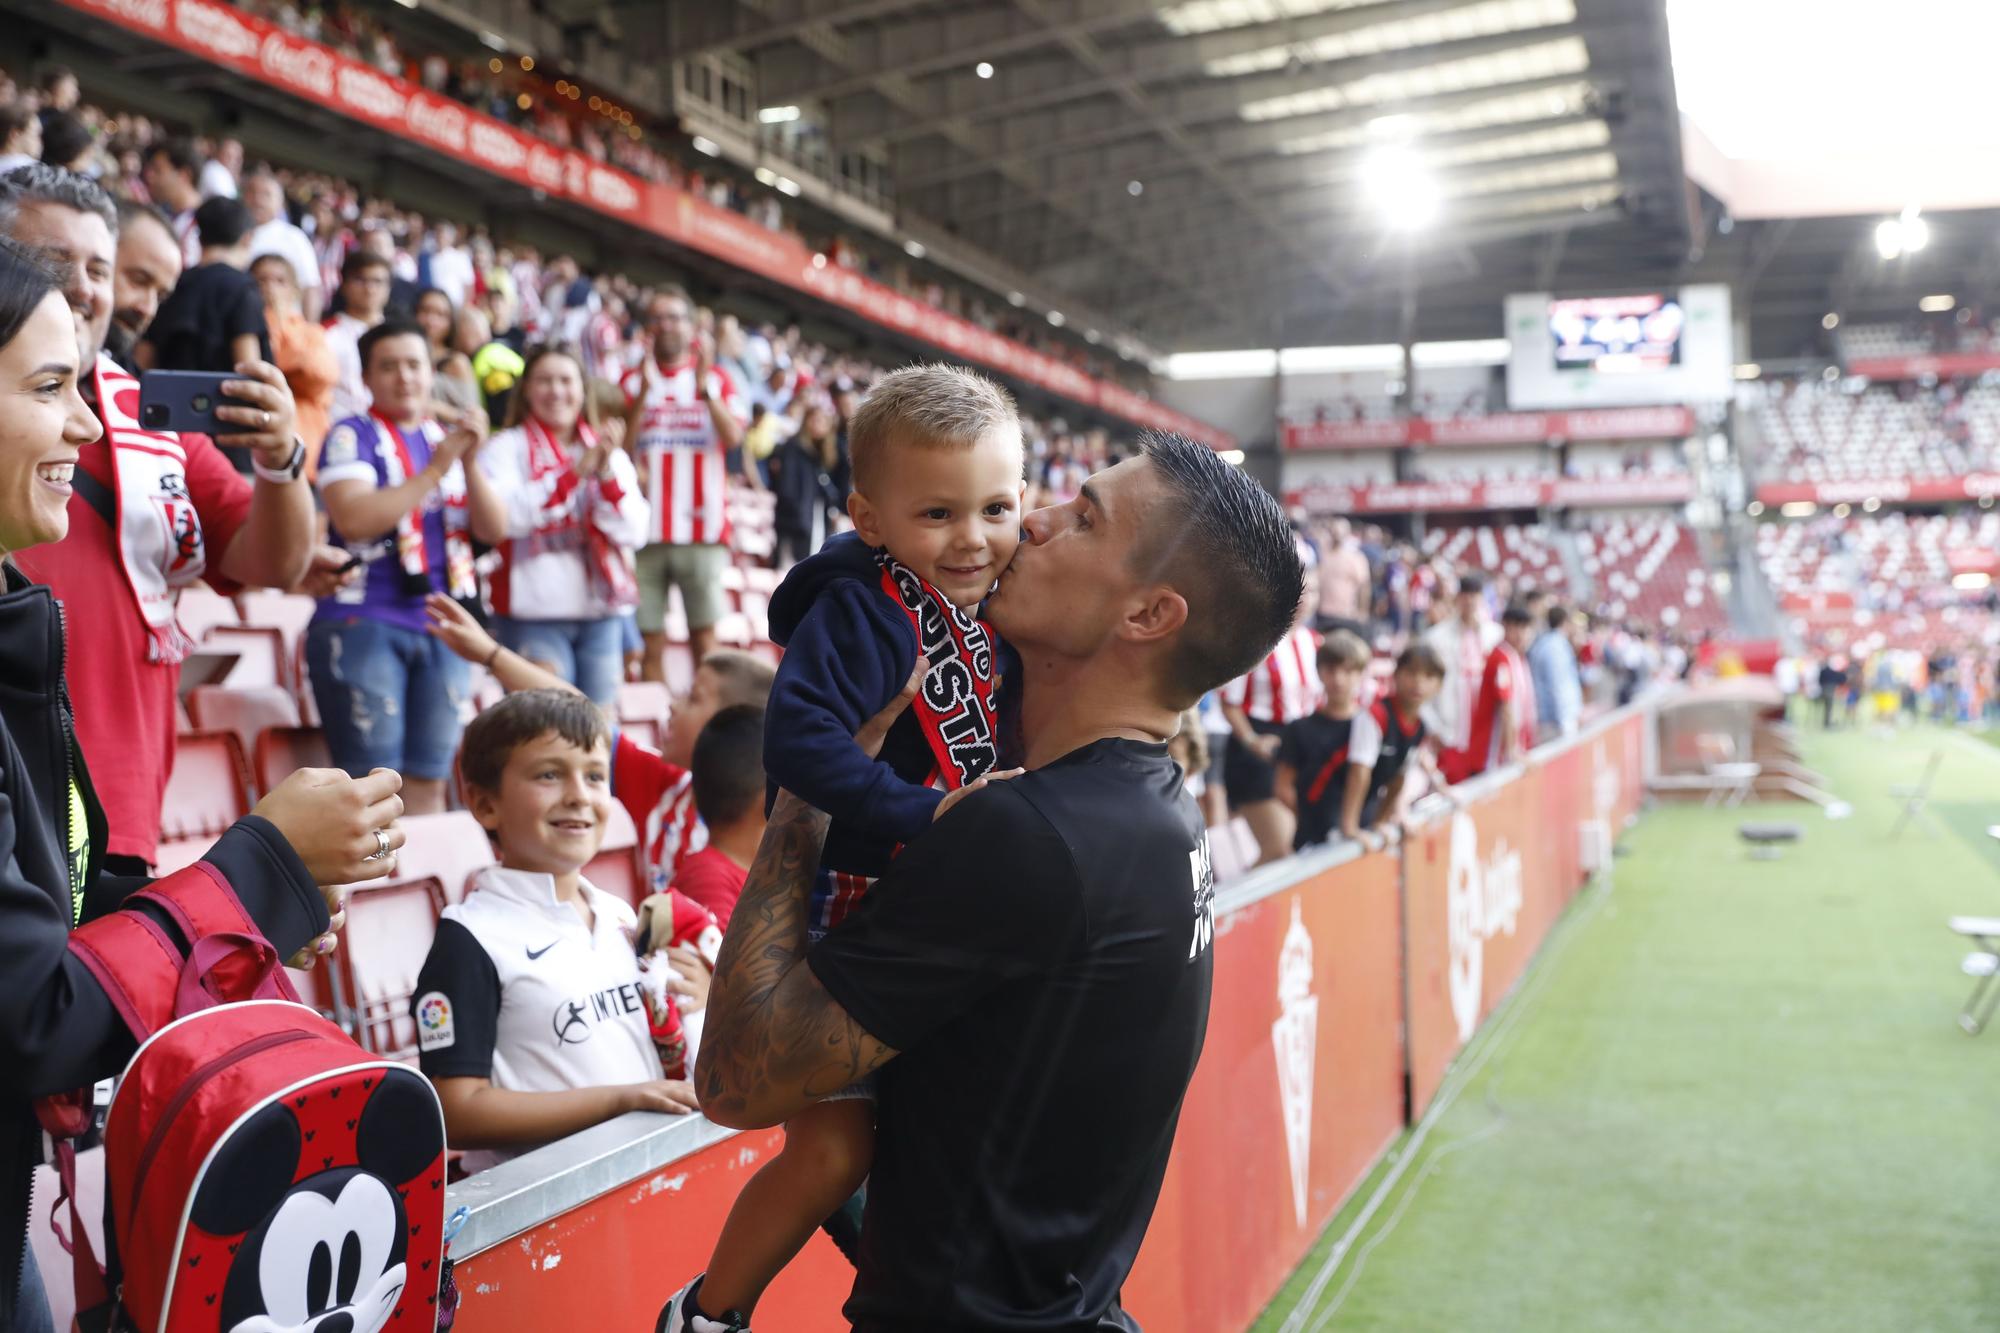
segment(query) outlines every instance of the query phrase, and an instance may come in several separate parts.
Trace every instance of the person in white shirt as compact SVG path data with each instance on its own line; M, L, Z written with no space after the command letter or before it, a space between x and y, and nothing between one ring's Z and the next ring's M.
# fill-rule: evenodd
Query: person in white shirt
M269 254L286 260L293 270L300 293L302 313L309 322L319 323L323 304L321 270L311 239L289 219L283 189L276 177L268 172L258 172L245 182L243 197L256 225L250 236L251 261Z
M1452 616L1431 627L1423 636L1445 665L1445 682L1431 703L1426 723L1445 749L1463 749L1468 743L1473 707L1488 658L1501 639L1500 627L1487 615L1485 600L1486 582L1480 573L1469 571L1460 575Z
M645 540L650 510L629 456L600 430L588 397L580 354L568 345L531 348L517 390L510 396L506 427L488 441L480 462L507 503L506 541L499 548L501 563L489 582L498 642L573 684L601 706L613 707L623 675L623 614L637 602L631 552Z
M334 353L339 373L333 392L332 421L338 421L367 412L373 400L365 382L358 344L363 334L382 322L391 290L393 273L387 260L367 251L355 251L343 262L341 281L343 311L325 320L326 341Z
M610 734L603 713L582 696L565 690L543 689L512 694L482 712L465 730L460 763L469 808L493 840L501 864L481 872L464 901L446 909L416 985L411 1011L417 1028L420 1067L439 1089L450 1145L466 1150L466 1169L478 1171L519 1153L634 1110L682 1115L697 1108L690 1083L662 1078L632 939L638 921L632 905L590 886L580 872L598 854L610 816ZM680 948L669 954L676 975L669 983L684 1016L704 1007L710 970L695 949Z
M198 179L198 188L202 198L221 197L238 198L238 182L243 170L244 157L242 143L234 138L224 138L217 143L215 151L203 164Z
M1224 755L1224 782L1230 811L1245 818L1260 850L1258 865L1289 855L1297 821L1275 794L1276 759L1285 725L1319 710L1325 697L1315 665L1321 638L1307 624L1297 623L1262 662L1221 689L1221 707L1231 732ZM1307 605L1302 598L1299 610L1303 618Z
M464 307L474 292L476 277L471 254L459 241L458 229L450 222L439 222L433 230L434 247L428 259L429 283L449 296L455 309Z

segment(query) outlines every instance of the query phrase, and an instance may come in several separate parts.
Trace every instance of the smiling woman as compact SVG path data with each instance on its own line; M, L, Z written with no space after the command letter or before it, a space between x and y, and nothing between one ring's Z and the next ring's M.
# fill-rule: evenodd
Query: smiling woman
M77 392L77 339L71 313L58 288L55 274L12 244L0 245L0 386L6 406L0 413L0 555L63 538L67 533L71 481L80 446L96 440L102 429Z

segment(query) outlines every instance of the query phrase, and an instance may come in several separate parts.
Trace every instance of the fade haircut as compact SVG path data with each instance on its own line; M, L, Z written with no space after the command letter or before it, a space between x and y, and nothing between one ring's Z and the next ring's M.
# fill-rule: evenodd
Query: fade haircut
M467 788L497 795L506 766L519 748L551 733L586 751L602 746L608 755L611 742L610 728L602 712L583 694L561 689L538 689L509 694L480 712L464 729L458 765L461 781Z
M357 249L348 254L343 261L339 278L343 284L362 273L379 268L393 277L393 266L387 258L365 250Z
M690 766L693 801L699 818L711 829L732 824L765 799L766 781L763 759L765 709L753 704L737 704L719 710L704 726L694 744Z
M164 158L172 169L187 174L191 180L198 176L204 164L203 159L192 140L181 136L155 142L147 148L143 161L149 162L156 158Z
M720 649L711 652L701 660L700 667L709 670L719 683L720 707L725 708L740 705L752 705L761 710L765 708L775 680L775 668L763 659L749 652L735 649Z
M1397 673L1410 671L1420 676L1442 681L1447 673L1441 655L1428 643L1417 641L1406 647L1397 660L1395 669Z
M889 453L895 446L966 449L997 429L1019 433L1019 410L1011 394L997 383L969 369L938 363L909 366L882 377L869 392L849 423L849 444L854 488L865 496L887 475Z
M1501 625L1513 627L1532 626L1534 618L1524 602L1512 602L1505 607L1501 616Z
M1168 581L1187 602L1188 614L1167 665L1168 702L1182 708L1259 663L1292 628L1304 590L1304 570L1296 538L1279 503L1253 479L1206 446L1178 434L1147 431L1139 443L1166 493L1161 513L1148 523L1149 534L1134 546L1134 563L1140 576Z
M110 195L95 181L84 175L44 163L28 163L0 175L0 234L13 235L21 204L33 202L50 203L100 217L115 239L119 229L119 215Z
M1360 637L1348 630L1337 630L1328 636L1317 651L1316 664L1323 669L1344 668L1365 670L1372 657L1370 650Z
M428 354L429 343L422 327L409 318L391 317L365 331L357 341L357 352L364 376L370 371L374 349L386 340L397 337L414 336L424 345Z

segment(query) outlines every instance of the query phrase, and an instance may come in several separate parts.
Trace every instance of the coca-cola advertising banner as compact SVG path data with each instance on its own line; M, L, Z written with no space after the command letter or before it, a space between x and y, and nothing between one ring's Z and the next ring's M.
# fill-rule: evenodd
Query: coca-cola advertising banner
M1956 477L1930 478L1883 477L1878 479L1819 482L1788 482L1759 485L1756 490L1756 499L1768 508L1797 502L1822 505L1861 504L1873 499L1886 503L1932 503L2000 496L2000 473L1973 473Z
M214 0L62 0L70 5L213 61L262 82L520 184L560 197L850 310L862 318L1145 427L1176 431L1223 450L1236 446L1232 436L1115 384L1100 381L1073 366L895 292L880 283L833 265L792 236L782 235L670 185L651 183L575 151L562 149L462 105L286 32L265 20Z
M1286 491L1286 502L1320 514L1474 511L1552 507L1594 507L1685 503L1694 497L1694 483L1688 475L1639 476L1628 477L1391 483L1343 485L1322 482Z
M1511 413L1442 419L1416 418L1382 421L1281 422L1283 447L1294 450L1345 450L1431 446L1450 447L1534 444L1573 441L1610 441L1680 439L1695 433L1695 414L1684 406Z

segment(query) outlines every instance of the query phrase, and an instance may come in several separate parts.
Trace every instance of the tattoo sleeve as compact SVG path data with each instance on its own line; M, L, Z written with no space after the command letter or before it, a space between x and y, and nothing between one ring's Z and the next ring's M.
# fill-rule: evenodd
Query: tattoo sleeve
M781 791L733 915L716 965L697 1062L696 1085L704 1114L719 1123L742 1129L778 1124L806 1105L841 1089L886 1062L897 1053L869 1035L827 993L805 962L807 905L829 818L789 793Z

